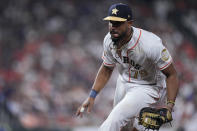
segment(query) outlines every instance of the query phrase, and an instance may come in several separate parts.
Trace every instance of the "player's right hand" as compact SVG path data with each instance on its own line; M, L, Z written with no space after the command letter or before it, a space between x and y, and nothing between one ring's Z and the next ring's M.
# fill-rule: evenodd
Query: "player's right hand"
M90 113L94 104L94 101L95 99L91 97L88 97L78 109L76 113L77 116L83 117L83 114L86 109L88 114L89 113Z

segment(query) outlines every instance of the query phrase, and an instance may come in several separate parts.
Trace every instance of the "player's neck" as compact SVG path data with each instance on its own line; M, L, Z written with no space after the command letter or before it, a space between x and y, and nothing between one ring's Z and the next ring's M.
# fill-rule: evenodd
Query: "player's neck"
M131 39L133 35L133 29L132 26L130 30L129 30L125 39L126 39L125 42L126 43L128 43Z

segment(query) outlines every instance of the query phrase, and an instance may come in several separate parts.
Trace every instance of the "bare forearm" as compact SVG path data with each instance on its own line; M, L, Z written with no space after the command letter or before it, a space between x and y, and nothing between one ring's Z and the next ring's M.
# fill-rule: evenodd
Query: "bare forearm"
M90 90L90 94L89 96L78 109L76 113L76 115L82 117L83 115L84 110L87 109L87 112L91 112L92 108L94 104L95 99L98 92L103 88L104 88L105 85L108 81L113 71L113 68L111 68L107 67L102 64L98 72L96 77L91 91Z
M178 78L176 73L173 74L167 77L166 81L167 83L167 100L171 101L175 101L178 91L179 87L177 86L179 86L178 82Z
M170 66L163 70L161 71L166 75L167 91L167 106L170 107L171 111L173 107L174 106L176 97L178 92L179 86L178 82L178 78L177 73L172 63Z
M111 68L107 67L102 64L98 72L93 85L92 89L93 89L98 92L102 89L103 89L106 84L111 76L112 72L113 72L113 68Z

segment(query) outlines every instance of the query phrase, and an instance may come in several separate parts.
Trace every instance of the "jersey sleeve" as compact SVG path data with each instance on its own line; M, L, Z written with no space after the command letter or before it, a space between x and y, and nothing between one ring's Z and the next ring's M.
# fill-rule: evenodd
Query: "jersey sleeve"
M153 56L153 60L154 58L155 63L161 71L162 70L163 70L167 68L172 62L172 58L168 50L162 43L161 38L160 40L156 42L159 42L154 44L157 44L157 46L153 48L156 48L151 51L154 51Z
M103 42L103 56L102 54L103 63L105 66L114 67L116 62L115 63L115 59L114 59L109 47L109 43L107 42L109 42L107 38L105 37L104 41Z

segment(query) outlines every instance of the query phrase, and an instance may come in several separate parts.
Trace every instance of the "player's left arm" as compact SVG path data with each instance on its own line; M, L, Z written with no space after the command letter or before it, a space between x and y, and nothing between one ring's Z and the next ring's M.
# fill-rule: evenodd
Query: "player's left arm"
M168 50L163 44L162 40L158 37L152 37L155 39L152 39L152 43L154 43L148 52L149 55L151 59L155 62L157 66L160 70L166 77L167 95L167 109L168 107L171 111L173 107L174 106L176 97L178 92L179 86L178 78L177 73L173 64L173 57L172 59L171 55ZM148 49L147 47L146 49Z
M162 73L164 73L166 77L167 91L167 106L172 112L172 109L174 105L175 100L179 89L179 85L178 82L179 84L177 73L175 69L175 68L172 63L168 66L168 67L163 70L162 69Z

